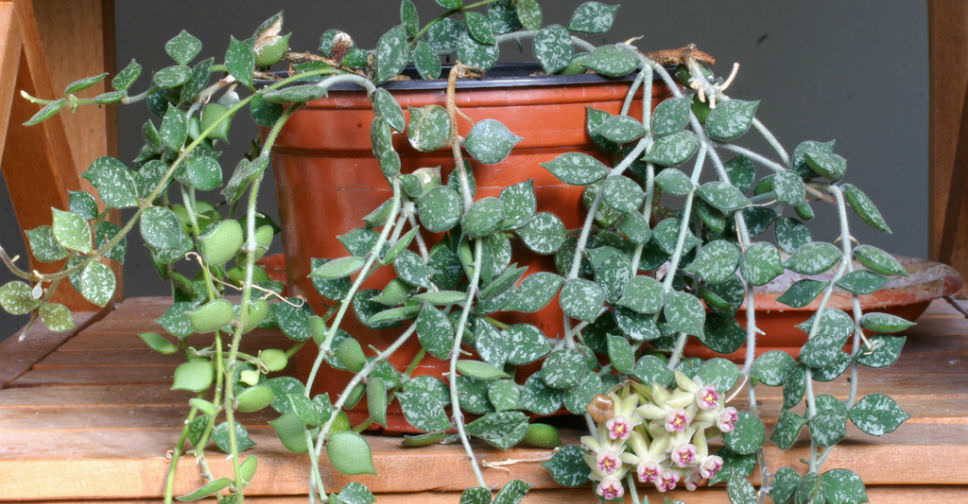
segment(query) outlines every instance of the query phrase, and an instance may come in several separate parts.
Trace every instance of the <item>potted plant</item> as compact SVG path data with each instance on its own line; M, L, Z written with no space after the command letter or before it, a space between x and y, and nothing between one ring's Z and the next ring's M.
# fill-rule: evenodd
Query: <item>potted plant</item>
M168 333L140 335L157 352L185 353L172 387L193 392L184 428L176 444L167 487L170 502L176 461L190 449L207 483L181 500L218 495L221 501L239 502L257 464L238 414L272 407L281 415L271 422L286 449L309 454L312 470L309 500L370 501L373 495L356 483L337 492L324 486L320 463L352 475L373 472L368 445L357 429L388 424L388 406L398 404L405 422L424 433L404 439L412 447L454 439L464 445L480 485L464 493L469 502L491 502L471 438L505 449L522 441L547 447L561 444L555 428L529 418L562 410L586 417L589 432L579 445L561 448L545 466L562 485L592 484L599 499L616 500L646 484L660 492L725 482L732 502L753 502L757 491L748 478L759 461L760 492L775 500L866 502L863 482L847 469L824 470L823 461L845 434L848 419L870 435L891 432L908 416L884 394L856 397L857 367L886 367L896 360L911 322L888 313L864 311L859 300L906 270L895 257L871 245L853 244L850 211L875 229L889 230L873 202L858 188L842 181L846 165L831 143L805 141L789 152L755 116L757 102L729 98L724 92L734 78L714 75L711 56L691 46L647 54L628 43L594 46L580 36L608 30L618 7L587 1L576 10L568 26L543 26L536 0L486 0L465 7L460 0L437 0L446 11L422 25L413 2L401 1L401 23L383 34L373 52L355 46L347 33L325 31L317 52L291 52L281 13L268 18L247 39L232 38L222 61L195 61L202 44L184 30L164 46L175 63L154 73L142 93L129 92L142 70L134 61L111 79L113 91L89 98L77 95L106 75L79 80L60 99L26 97L44 106L29 124L79 105L145 102L154 115L142 127L145 144L132 167L112 157L97 159L86 173L104 207L135 209L122 226L110 226L94 194L73 193L69 209L54 209L52 224L27 232L36 258L68 261L62 273L40 275L7 264L21 279L0 287L0 305L62 330L70 315L48 297L58 283L69 283L97 305L111 299L115 277L104 261L120 258L127 234L137 231L151 252L160 275L173 284L172 305L159 321ZM539 73L561 88L599 89L598 101L580 105L576 123L560 104L525 137L514 119L497 119L470 101L476 81L494 72L500 41L532 40ZM789 307L815 306L799 325L807 338L798 353L759 352L755 291L789 270L808 276L792 283L779 299ZM761 386L783 386L784 408L769 440L786 450L807 429L812 438L807 473L773 465L762 457L767 432L754 398ZM256 197L270 163L275 167L283 208L289 290L258 265L277 229L261 215ZM238 161L220 155L232 124L248 116L263 129L252 152ZM819 199L836 205L841 227L839 244L812 240L808 222ZM239 343L256 327L278 327L293 346L242 353ZM345 150L322 183L304 154L325 148ZM741 366L718 356L704 360L683 354L690 337L721 354L744 348ZM813 392L812 382L832 380L846 372L852 377L845 401ZM233 474L212 475L203 460L212 441L233 460ZM341 390L320 394L313 388L327 367L347 374ZM303 349L311 350L309 371L300 378L276 375ZM308 190L322 209L300 218L290 196ZM407 78L437 81L434 92L393 90ZM503 499L518 500L529 484L514 480L499 491ZM763 154L739 143L746 133L764 138L770 149ZM415 372L431 358L445 364L446 374L435 376ZM340 191L365 204L363 212L334 204ZM750 395L748 412L726 404L738 392ZM212 334L206 347L191 347L185 337L195 333ZM830 307L830 298L846 291L851 311ZM520 317L543 310L556 314L553 323ZM366 413L351 419L345 412L365 400ZM556 140L570 149L553 153L544 147ZM359 179L374 180L375 188L355 189ZM452 66L441 66L441 54L456 56ZM324 108L337 115L314 124ZM412 339L421 343L414 352L401 350ZM217 190L217 205L200 197ZM375 333L386 342L362 340ZM709 446L722 433L722 446Z

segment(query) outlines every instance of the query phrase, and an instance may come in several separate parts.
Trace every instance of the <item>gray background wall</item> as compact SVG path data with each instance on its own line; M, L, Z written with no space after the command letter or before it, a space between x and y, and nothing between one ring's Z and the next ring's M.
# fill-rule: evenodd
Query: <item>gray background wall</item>
M896 234L886 235L857 226L856 237L899 254L922 256L927 255L928 147L928 55L926 3L897 0L728 1L688 0L625 0L610 34L591 38L593 42L617 41L644 34L638 45L646 50L677 47L693 42L719 59L716 72L726 74L734 60L742 63L738 79L729 91L732 97L762 100L757 115L791 149L802 140L837 140L837 151L848 160L848 178L874 197ZM381 30L398 22L398 1L392 0L212 1L168 0L161 2L116 0L117 62L121 69L133 56L148 69L158 69L171 64L162 46L183 27L204 41L203 56L223 57L229 34L246 37L260 21L282 8L286 11L286 31L293 31L293 49L313 50L323 30L334 27L347 31L364 47L374 47ZM166 295L167 287L157 279L146 253L137 245L131 247L125 269L125 295ZM139 129L147 113L138 105L120 111L121 159L127 161L135 157L140 141ZM5 192L0 191L0 236L8 253L24 253ZM545 22L566 24L580 0L543 0ZM0 338L15 331L26 319L1 314ZM415 0L424 23L441 10L430 0ZM829 211L820 214L820 237L831 238L835 223ZM1 272L0 281L6 282L11 275ZM134 88L145 86L144 77Z

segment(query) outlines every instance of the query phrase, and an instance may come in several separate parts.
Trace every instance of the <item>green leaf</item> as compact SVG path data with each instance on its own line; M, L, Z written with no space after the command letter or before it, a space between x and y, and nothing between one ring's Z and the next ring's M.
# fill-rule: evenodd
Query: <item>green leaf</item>
M54 237L59 244L67 249L87 254L92 252L92 236L90 228L87 221L82 217L71 212L66 212L55 208L51 208L53 217L52 222L52 232Z
M779 202L793 206L799 205L803 203L805 199L805 187L800 177L794 171L784 171L774 175L772 181L774 191Z
M572 16L568 26L569 30L587 33L604 33L611 29L619 5L613 6L594 1L589 1L581 4L575 11Z
M0 307L12 315L23 315L29 313L40 305L40 300L33 297L31 287L22 281L13 280L6 283L0 289Z
M185 502L195 501L216 493L232 485L232 480L224 477L212 481L200 487L191 493L181 496L176 497L177 500Z
M702 336L706 314L705 307L698 298L686 292L674 291L667 296L663 310L664 317L670 330L698 336Z
M858 475L847 469L834 469L819 475L822 482L822 492L824 497L828 503L847 504L857 504L869 502L863 482Z
M629 143L642 137L645 133L645 129L641 122L632 117L624 115L611 116L595 129L595 134L609 141L619 144Z
M513 365L523 365L536 361L547 354L551 349L543 333L534 326L527 324L516 324L503 331L502 336L508 349L507 362Z
M100 82L109 74L106 72L99 75L89 77L77 80L67 85L64 91L64 95L70 95L91 87Z
M642 214L628 213L622 216L619 221L616 229L623 234L633 243L637 245L643 245L647 243L651 237L651 230L649 227L649 223Z
M631 263L627 255L614 247L606 246L587 250L588 256L594 272L595 280L606 291L606 300L611 303L617 302L622 296L630 277L633 273Z
M466 11L464 14L467 27L469 33L474 40L481 44L490 45L495 45L497 42L489 18L485 15L475 11Z
M430 393L422 391L408 391L397 395L405 418L411 425L422 431L427 432L446 430L452 426L444 409L444 405L440 400Z
M61 332L73 330L76 326L70 311L65 305L58 303L43 303L39 308L39 312L40 318L45 327L54 332Z
M143 212L139 225L142 237L149 246L160 249L177 249L183 246L187 237L176 214L171 209L164 207L150 207Z
M504 307L505 311L535 312L546 306L556 295L563 282L563 277L550 272L537 272L524 279L518 287L510 302Z
M906 341L906 337L896 337L879 335L869 339L873 350L864 348L856 358L856 362L862 365L873 368L881 368L888 367L894 364L900 355L903 346Z
M488 399L497 411L515 410L519 408L521 391L518 385L508 378L507 380L498 380L491 382L488 386Z
M528 248L537 253L545 255L553 253L559 249L567 237L565 226L557 216L551 213L541 212L534 215L526 224L515 231Z
M25 232L27 237L32 255L40 262L50 262L62 260L67 257L67 252L56 240L53 233L52 227L48 225L43 225Z
M316 84L304 84L290 86L275 90L266 92L262 96L263 100L270 103L275 104L303 103L321 98L327 96L327 89Z
M434 51L442 53L452 52L456 50L458 41L461 37L462 33L466 32L466 27L465 23L448 17L434 24L427 33L427 40Z
M406 29L408 37L413 37L418 31L420 27L418 11L412 0L401 0L400 13L401 22Z
M47 104L43 107L29 119L21 124L25 126L32 126L40 123L55 115L67 103L66 99L61 98L53 101Z
M499 60L499 46L496 44L483 44L474 39L468 31L462 31L457 40L457 56L460 61L471 67L486 70L493 66Z
M179 34L167 41L164 47L167 54L178 64L185 65L195 58L201 50L203 44L200 40L183 29Z
M464 146L473 158L485 164L493 164L501 162L507 157L511 150L523 138L514 134L502 123L493 119L485 119L476 123L467 135L464 142Z
M858 270L849 273L837 281L836 285L841 288L856 295L865 295L874 293L883 287L889 279L867 270Z
M691 97L686 96L677 98L668 98L659 103L654 110L652 118L652 124L653 132L656 136L661 137L683 130L688 124L691 108L692 101Z
M537 0L518 0L515 5L518 20L524 29L529 30L539 30L543 24L542 12Z
M789 450L798 438L802 429L807 423L806 419L799 415L789 410L783 410L780 415L777 421L773 432L770 437L782 450Z
M653 242L657 244L662 251L669 255L672 255L677 245L681 228L681 223L679 219L675 217L669 217L659 222L653 230ZM682 254L686 254L699 244L699 240L689 229L685 230L686 235L683 242Z
M578 152L571 152L557 156L554 160L540 164L561 181L573 185L588 185L603 179L608 174L609 168L603 164L597 159L587 154Z
M254 122L258 125L264 127L272 127L282 114L283 110L283 106L278 104L267 101L264 96L256 95L250 103L250 114Z
M344 474L350 475L369 474L376 474L373 464L370 447L364 438L352 430L331 433L326 445L327 456L334 468Z
M623 374L631 374L635 366L635 360L634 351L628 339L621 336L612 335L608 335L607 340L607 351L609 359L616 371Z
M437 186L418 200L418 212L422 226L430 232L441 232L449 230L460 221L462 210L462 200L456 190L448 186Z
M503 204L504 214L504 220L501 226L505 229L515 229L525 224L534 214L536 210L536 200L533 179L523 182L505 187L500 194L499 198Z
M666 193L676 196L686 196L694 190L695 186L687 175L681 171L675 168L665 168L655 178L655 183Z
M118 72L112 80L112 87L118 91L125 91L135 82L140 75L143 67L133 59L119 72Z
M458 401L462 409L466 412L477 415L483 415L494 411L493 407L488 400L488 382L465 376L458 376L457 381Z
M681 164L692 158L698 150L699 146L699 141L691 131L679 131L658 138L653 144L642 158L644 161L653 163L664 166L673 166Z
M238 201L252 182L268 168L269 160L267 156L261 156L253 160L243 158L236 167L230 179L222 190L221 195L225 197L228 203L232 204Z
M720 141L730 141L740 137L748 131L752 124L754 116L759 104L758 101L729 100L721 103L710 111L705 123L706 130L712 139Z
M643 384L658 384L662 386L668 386L674 382L674 375L672 371L668 369L667 363L661 358L655 355L647 354L638 359L631 374Z
M798 281L789 288L784 294L777 298L777 301L795 308L801 308L808 305L829 285L825 282L809 279L804 279Z
M406 123L402 108L390 92L383 88L378 88L371 97L372 102L375 113L386 120L387 124L398 132L404 132Z
M528 428L528 416L519 411L501 411L487 414L466 425L466 430L469 435L482 439L492 446L503 450L511 448L523 438Z
M568 389L577 385L584 376L587 370L584 356L575 350L567 349L552 351L545 359L542 368L542 377L548 386L558 389Z
M90 261L81 273L80 286L80 291L85 299L98 306L104 306L112 299L116 285L116 281L114 273L110 267L98 261Z
M808 151L804 153L805 157L806 163L813 171L820 175L836 181L841 179L845 175L846 169L846 160L839 155L832 152L818 151Z
M252 40L236 40L234 36L230 36L230 43L225 55L225 66L230 75L247 87L252 87L253 73L255 69L255 57Z
M843 187L849 205L862 220L872 227L883 232L888 233L892 232L878 209L868 195L852 184L844 184Z
M792 499L800 480L800 476L792 467L784 466L777 471L772 480L772 490L768 493L775 504L789 504Z
M808 163L807 156L808 154L821 156L832 153L835 145L835 141L824 142L812 141L808 140L802 142L794 149L792 159L792 165L797 172L799 174L805 178L813 178L818 175L824 175L821 173L813 170Z
M285 448L291 452L296 453L306 453L308 449L305 436L305 426L302 421L297 418L295 414L291 412L287 412L278 418L269 422L273 428Z
M728 182L720 181L713 181L702 184L698 189L697 193L702 199L714 207L725 213L729 213L733 211L751 204L750 200L738 189Z
M185 113L169 103L167 111L164 116L162 122L159 132L161 140L167 148L178 153L188 138L188 122Z
M206 156L198 156L190 158L186 163L184 173L179 177L179 181L198 190L205 191L209 191L221 187L222 183L222 172L221 167L216 159Z
M580 486L584 484L588 481L590 474L590 470L584 459L584 450L578 446L565 446L554 453L551 459L541 464L550 474L555 481L563 486L572 487Z
M756 358L753 365L751 375L753 379L761 383L771 386L778 386L783 384L784 380L788 373L796 364L793 358L788 353L778 350L773 350L765 353Z
M363 257L348 256L331 260L314 267L309 275L310 278L327 279L333 279L345 277L351 275L363 267L366 261Z
M816 397L816 414L809 422L811 438L821 447L826 447L834 445L846 436L846 424L848 413L844 404L834 397L824 394Z
M565 391L563 401L565 408L570 412L577 415L584 415L589 404L596 395L604 393L605 387L600 377L595 373L591 371L585 371L577 385ZM579 351L591 352L587 348Z
M805 224L793 218L780 216L776 219L774 228L777 245L786 253L791 254L795 252L798 248L812 240L810 230Z
M543 380L539 371L527 378L523 387L521 400L522 408L533 413L540 415L550 415L561 409L564 392L547 386Z
M424 305L421 309L416 321L418 338L422 346L432 355L443 360L448 359L452 349L455 336L454 328L446 314L430 305Z
M824 504L825 499L822 494L822 484L819 476L815 473L811 472L803 476L800 480L797 487L795 495L795 504Z
M446 9L460 9L463 5L463 0L435 0L437 4Z
M367 382L366 388L367 410L374 423L386 426L387 422L386 418L387 412L387 393L385 381L377 377L372 377Z
M311 318L312 312L308 307L304 305L300 307L297 299L287 299L288 302L276 303L272 304L270 309L273 317L283 334L290 339L297 341L306 341L312 338Z
M852 318L841 310L828 308L823 313L820 319L819 326L808 342L804 345L798 358L803 363L815 368L819 368L831 362L836 358L847 339L854 332L854 323ZM816 315L797 327L809 333L816 320Z
M849 410L848 415L852 423L865 433L875 436L880 436L893 431L911 417L902 410L892 398L883 394L878 393L865 396Z
M466 300L467 295L465 291L445 290L432 292L426 292L413 296L413 299L433 305L443 306L457 304L463 304Z
M623 212L630 213L634 213L638 212L645 198L645 192L638 183L631 179L622 175L606 177L602 192L603 201L610 207Z
M193 392L201 392L206 390L214 383L214 369L212 363L207 360L198 360L184 363L178 366L174 372L174 382L171 390L187 390Z
M725 393L731 390L738 380L741 375L739 368L733 363L726 359L717 357L706 361L701 365L697 376L701 379L703 384L714 386L718 392Z
M375 504L376 498L368 488L359 482L350 482L337 494L330 497L334 499L334 504Z
M763 423L760 418L753 414L745 411L738 412L738 419L732 432L723 433L723 440L726 446L733 451L739 454L745 455L754 454L762 447L765 440L765 428Z
M885 275L900 275L907 276L908 274L905 268L894 256L883 250L870 245L859 245L853 249L855 259L863 265L873 271Z
M566 315L573 318L590 322L595 320L601 311L606 295L605 291L595 282L580 278L574 278L566 281L560 295L560 305Z
M619 305L626 307L638 313L647 314L657 313L661 309L664 302L664 291L661 282L649 276L634 276L629 282L622 297L618 302Z
M474 487L465 489L460 497L459 504L491 504L491 490L483 487Z
M445 109L438 105L428 105L428 106L410 109L410 123L407 133L411 145L418 150L425 152L433 151L446 146L450 137L450 120Z
M98 206L94 197L89 193L82 191L69 191L69 205L70 211L81 216L86 220L95 220L99 212Z
M727 494L731 504L757 504L757 493L748 479L739 475L734 475L730 477L727 486Z
M705 282L714 284L723 282L733 277L741 257L740 249L734 243L724 240L714 240L701 247L696 257L687 267L686 271L694 272L700 275Z
M438 56L431 44L422 40L417 42L413 52L414 61L418 72L423 79L435 79L439 77L441 70L441 64Z
M553 74L567 67L573 57L574 53L571 37L567 30L562 26L555 24L540 29L533 39L533 51L536 58L541 64L545 74Z
M186 83L191 77L192 72L190 67L183 65L172 65L156 72L153 76L152 81L158 87L167 89L176 88Z
M153 350L159 353L168 355L177 352L178 346L170 341L169 339L155 332L145 332L138 335L141 340Z
M533 486L529 483L517 479L507 482L494 498L493 504L519 504L529 490Z
M89 181L96 187L103 202L110 208L125 208L138 206L138 189L132 174L122 162L112 157L100 157L94 161L82 176ZM165 122L163 122L162 131L164 133Z
M409 60L409 45L407 39L406 27L402 24L395 26L381 36L377 44L376 55L376 70L374 78L376 82L382 82L388 80L401 72Z
M607 77L618 77L630 74L638 68L639 64L639 60L637 54L631 49L615 45L605 45L597 48L591 52L580 55L576 60L590 69L598 73Z
M725 446L717 453L724 461L722 470L709 480L708 484L711 485L725 481L729 481L732 476L737 475L745 477L751 474L756 463L756 455L742 455L734 452Z
M842 257L841 250L832 244L827 242L811 242L805 244L796 250L787 260L785 264L786 268L808 275L814 275L822 273L828 270L836 264Z
M405 250L393 261L394 269L400 279L415 286L430 287L430 269L424 261L418 254Z

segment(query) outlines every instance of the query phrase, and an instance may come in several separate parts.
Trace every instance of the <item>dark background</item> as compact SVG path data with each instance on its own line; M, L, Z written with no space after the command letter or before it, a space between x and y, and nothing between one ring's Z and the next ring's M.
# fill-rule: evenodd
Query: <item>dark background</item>
M739 77L728 92L734 98L762 100L757 115L790 150L802 140L837 140L837 152L848 159L848 179L873 197L896 234L887 235L867 229L856 219L855 237L899 254L923 256L927 255L928 174L928 72L927 12L925 2L860 0L790 1L626 0L609 35L588 37L591 42L618 41L642 35L637 45L645 51L678 47L693 42L719 59L715 72L726 75L734 61L741 62ZM162 46L183 27L205 43L200 58L211 56L222 62L230 35L246 38L260 22L282 8L286 12L285 31L293 31L292 49L313 51L323 30L337 27L351 34L360 46L373 48L380 34L399 21L399 4L396 0L312 1L210 1L168 0L161 2L117 0L115 8L118 69L135 57L146 69L134 90L146 86L148 72L172 64ZM125 266L124 289L126 296L167 295L167 285L156 277L148 256L134 238ZM141 103L119 110L120 158L130 162L140 146L140 128L148 112ZM0 240L10 254L23 254L23 245L5 191L0 191ZM543 0L545 23L567 24L579 0ZM818 208L817 238L832 239L836 228L834 215ZM27 319L0 314L0 339L18 329ZM415 0L423 23L442 11L431 0ZM276 207L271 183L263 199L263 208ZM504 45L502 57L518 52L517 46ZM238 157L230 153L224 165L230 168ZM0 282L6 282L11 275L0 272Z

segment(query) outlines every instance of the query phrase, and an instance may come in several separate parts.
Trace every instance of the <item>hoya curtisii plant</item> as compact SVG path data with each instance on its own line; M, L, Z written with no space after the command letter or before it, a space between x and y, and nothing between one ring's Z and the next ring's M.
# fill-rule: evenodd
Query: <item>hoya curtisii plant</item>
M139 335L152 349L187 357L175 372L173 388L193 392L166 483L166 501L173 500L176 462L190 452L206 484L178 500L217 496L222 502L241 502L258 462L246 452L253 444L239 415L272 407L281 415L271 423L285 447L310 458L309 501L373 502L372 492L355 482L338 491L324 486L321 463L351 475L375 472L363 428L386 423L387 405L398 401L408 422L425 433L403 439L406 446L459 441L479 484L462 496L469 503L491 503L493 492L482 472L473 438L504 449L522 442L555 449L544 465L561 485L591 485L598 499L648 501L639 486L660 492L726 482L731 502L866 502L865 486L848 468L824 469L824 462L845 434L848 419L869 435L890 432L908 417L883 393L857 397L858 367L887 367L898 357L909 322L884 313L864 313L856 296L875 291L904 270L892 255L852 239L848 208L873 228L890 231L872 201L859 189L843 181L847 164L830 143L803 141L790 153L755 116L759 102L732 99L723 92L737 72L724 79L711 72L712 57L692 47L646 54L628 43L593 46L580 36L609 30L618 7L586 1L567 24L542 26L542 10L536 0L487 0L464 6L460 0L436 0L446 11L421 26L416 5L401 1L401 23L382 35L375 50L364 50L338 29L324 32L316 52L290 52L281 13L269 18L247 39L232 38L220 64L213 57L192 64L201 52L200 40L183 31L164 46L175 63L154 73L144 92L129 93L142 70L134 61L111 80L112 91L87 99L76 94L106 78L104 74L73 83L59 100L26 97L44 106L29 124L83 104L146 103L154 116L143 124L144 146L131 167L114 158L98 158L84 174L97 193L72 192L69 209L52 209L53 223L27 232L32 252L39 261L67 260L62 272L45 274L24 271L4 254L4 261L19 279L0 287L0 304L10 312L27 314L57 331L71 328L69 312L49 298L64 278L94 304L106 304L114 292L114 275L104 261L123 261L126 238L136 228L173 291L172 305L157 322L169 333ZM256 263L271 243L275 228L260 212L257 199L275 141L289 117L336 85L354 84L372 100L371 144L392 196L364 219L359 228L340 236L348 255L314 259L313 284L330 303L315 307L290 296ZM495 118L471 122L457 106L457 80L480 77L498 60L500 42L529 40L545 74L592 72L629 81L628 97L618 115L589 108L585 130L599 154L565 153L541 164L562 182L584 188L585 215L581 228L567 231L560 216L539 211L531 183L508 185L498 197L477 197L474 173L504 161L521 138ZM803 275L779 299L792 307L820 304L802 325L808 341L796 356L774 350L758 357L754 290L789 270ZM804 468L780 467L764 456L767 428L755 397L761 386L783 387L783 400L769 442L790 449L805 428L811 435ZM398 78L409 63L423 79L446 78L446 103L405 111L381 84ZM232 123L247 115L264 130L255 147L223 181L222 152ZM589 431L576 446L563 447L553 426L530 421L530 414L550 414L563 409L584 417ZM392 140L399 133L420 151L449 150L453 163L404 173ZM537 312L552 301L561 304L563 334L543 334L534 324L504 324L502 312ZM813 240L808 223L819 200L834 204L840 219L839 245ZM385 349L364 348L341 324L352 315L370 327L395 327L397 338ZM292 342L291 347L242 351L244 337L258 327L278 327ZM317 346L318 356L306 380L275 375L303 345ZM310 392L323 365L353 373L348 386L332 397ZM532 271L518 265L511 244L518 240L533 253L555 256L556 271ZM685 357L689 337L724 355L746 346L743 364ZM423 348L407 369L394 369L386 359L414 337ZM426 354L448 361L450 371L441 377L410 376ZM814 384L846 375L850 378L845 400L814 392ZM493 502L519 502L531 485L516 479L497 492ZM229 474L214 474L206 455L212 443L232 460ZM384 265L397 274L380 292L363 289L363 282ZM343 411L365 398L370 418L352 426ZM851 314L827 306L838 289L855 295ZM635 95L651 97L654 85L665 85L673 96L655 106ZM748 132L763 137L770 149L759 153L739 142ZM121 225L107 221L108 209L134 209ZM519 368L536 362L541 370L525 378ZM727 404L740 393L748 398L745 409ZM458 133L461 121L473 123L465 138ZM758 465L758 489L749 480Z

